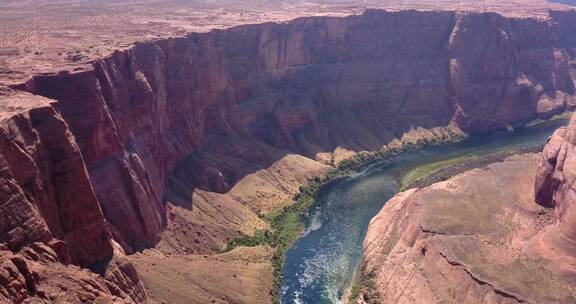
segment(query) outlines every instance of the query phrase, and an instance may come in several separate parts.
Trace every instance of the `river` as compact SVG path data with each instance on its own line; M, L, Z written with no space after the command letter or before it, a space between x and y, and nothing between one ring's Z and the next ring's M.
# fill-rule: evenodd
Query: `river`
M481 155L506 150L518 150L543 145L556 128L567 123L567 119L558 119L537 124L512 132L503 132L481 137L472 137L457 143L411 151L368 165L359 173L327 184L320 189L315 204L310 211L305 232L285 254L281 304L310 304L341 303L361 260L362 252L362 244L369 222L379 211L387 200L397 193L402 178L414 170L427 164L476 155Z

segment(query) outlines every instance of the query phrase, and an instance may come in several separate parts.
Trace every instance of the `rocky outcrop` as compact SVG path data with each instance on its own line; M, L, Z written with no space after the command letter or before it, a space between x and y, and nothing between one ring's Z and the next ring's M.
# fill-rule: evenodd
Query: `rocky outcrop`
M534 239L538 238L543 228L552 223L554 214L534 203L533 180L537 171L539 155L529 154L516 156L482 169L476 169L424 189L413 189L399 194L390 200L371 222L364 243L363 287L361 300L365 303L432 303L444 301L448 303L574 303L576 299L572 290L574 281L547 270L545 259L529 254ZM557 256L549 250L549 256Z
M48 245L41 243L34 243L25 247L18 253L14 253L6 248L0 249L0 259L2 267L0 274L0 302L5 303L127 303L144 302L143 293L132 298L121 289L122 285L117 285L118 280L106 280L97 274L77 266L63 264L60 256ZM125 277L125 273L119 272L119 278ZM131 287L138 286L131 283Z
M2 239L11 250L18 250L29 243L37 241L47 241L53 236L63 240L69 245L74 260L83 265L89 265L111 254L112 250L104 220L90 182L81 153L65 121L50 105L47 99L22 93L8 92L3 97L2 107L16 113L3 113L2 130L0 141L2 168L2 179L4 184L3 199L6 204L2 209L4 221Z
M1 115L0 128L0 182L2 186L0 215L1 251L3 267L0 291L0 300L7 303L24 301L85 302L104 297L112 302L127 301L144 301L145 297L143 290L137 290L130 296L119 288L111 288L127 278L132 289L141 287L136 275L124 269L118 270L114 280L107 280L88 270L81 270L77 265L86 267L106 261L110 264L103 269L117 267L116 257L112 261L113 251L109 230L93 190L82 154L65 120L50 104L51 100L38 96L4 89L0 98Z
M371 10L360 16L302 18L288 23L251 25L142 43L95 61L89 69L37 75L13 88L33 94L5 93L0 156L6 209L2 209L1 240L15 253L36 242L46 244L59 239L51 248L71 263L97 270L105 281L118 271L126 276L116 285L136 302L144 298L131 268L114 257L122 256L112 239L128 254L157 244L167 222L165 193L185 202L195 190L223 193L231 191L239 180L270 165L292 153L326 161L338 158L334 151L354 152L378 149L405 134L427 134L428 139L444 139L463 133L480 134L524 123L535 118L546 118L575 105L574 41L570 33L576 30L576 12L556 12L548 20L507 18L491 13L420 12L416 11L390 12ZM255 213L270 211L270 206L250 201L241 202ZM251 200L271 201L255 190ZM19 102L16 114L11 104ZM111 268L101 266L115 260Z
M535 184L536 202L545 207L554 209L555 223L546 227L532 242L529 253L545 261L546 267L553 272L562 276L573 283L576 282L576 228L576 191L574 187L576 176L576 152L575 148L576 140L576 116L573 116L568 126L557 130L549 140L546 146L539 166Z

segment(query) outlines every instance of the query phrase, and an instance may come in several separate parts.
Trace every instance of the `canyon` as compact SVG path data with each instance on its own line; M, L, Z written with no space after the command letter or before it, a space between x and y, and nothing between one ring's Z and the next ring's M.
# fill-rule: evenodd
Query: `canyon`
M338 10L310 9L310 15L329 15L293 19L297 12L269 12L263 24L248 24L251 18L230 20L221 29L209 24L179 27L186 19L175 19L179 24L166 24L143 15L135 15L121 39L105 40L119 34L107 26L100 35L74 40L81 29L66 37L55 35L61 27L47 25L46 32L18 29L14 37L28 37L17 43L7 34L0 50L0 206L0 264L0 301L11 303L162 303L266 303L272 301L272 248L264 246L222 252L230 239L271 227L264 217L289 204L300 186L356 153L409 144L450 140L466 134L479 135L519 127L537 118L546 119L576 106L576 12L562 5L536 1L514 13L497 1L487 13L482 5L469 11L430 8L417 11L401 7L395 11L371 9L347 17L351 9L345 5ZM537 181L538 203L555 208L561 223L552 227L551 213L530 205L535 156L515 159L488 168L510 183L519 205L513 214L502 208L502 216L518 216L524 240L548 226L529 246L532 256L546 258L549 271L563 270L562 279L572 277L571 263L546 251L552 246L569 257L572 221L571 154L574 136L572 127L558 132L549 142ZM482 263L474 257L462 261L457 251L459 245L484 246L457 234L458 241L439 241L425 251L456 270L446 276L471 280L490 280L492 273L466 278L467 263ZM494 285L475 290L475 295L514 301L528 299L574 300L563 284L534 288L528 296L512 287ZM447 206L437 207L421 231L407 224L417 239L438 235L435 240L457 228L483 234L492 222L468 223L462 228L440 220ZM415 222L424 194L412 189L386 205L383 218L411 210L401 224ZM528 223L533 212L544 218L539 227ZM463 182L491 184L481 173L471 173L477 180ZM19 3L9 1L5 4L18 12ZM454 257L437 248L451 247ZM421 248L412 247L408 254L416 256ZM138 17L148 20L148 25L134 21ZM452 187L450 182L433 187ZM366 240L378 239L372 232ZM244 11L231 8L233 15Z

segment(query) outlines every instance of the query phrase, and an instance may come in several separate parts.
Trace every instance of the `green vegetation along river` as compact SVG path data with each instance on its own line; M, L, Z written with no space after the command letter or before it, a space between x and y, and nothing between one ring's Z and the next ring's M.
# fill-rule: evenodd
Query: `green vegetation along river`
M543 145L556 128L567 123L567 119L557 119L546 122L542 122L511 132L501 132L489 136L468 138L458 143L426 148L400 154L366 166L359 172L348 177L337 179L323 186L317 193L316 199L307 219L304 233L285 254L284 266L282 270L281 303L295 304L341 303L359 264L362 254L362 243L369 223L373 216L382 208L384 203L401 189L413 185L419 186L434 181L466 169L468 163L480 165L487 159L493 161L514 153L533 150Z

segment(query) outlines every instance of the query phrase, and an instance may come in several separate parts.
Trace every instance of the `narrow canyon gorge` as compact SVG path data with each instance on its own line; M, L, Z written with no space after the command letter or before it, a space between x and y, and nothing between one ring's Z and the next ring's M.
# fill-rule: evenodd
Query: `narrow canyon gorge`
M247 24L201 32L184 31L135 41L80 63L72 52L69 63L32 69L0 51L0 258L0 303L204 303L271 303L273 291L272 247L239 247L224 253L230 239L271 228L265 217L290 203L300 187L358 152L372 152L403 145L439 142L519 128L536 119L547 119L576 107L576 11L558 4L543 15L512 15L490 11L369 9L351 16L311 16L288 21ZM360 295L368 303L434 303L447 298L446 303L575 303L576 264L575 171L576 119L551 137L542 155L528 154L461 174L448 181L400 193L389 202L370 225L364 245L363 275L367 282Z

